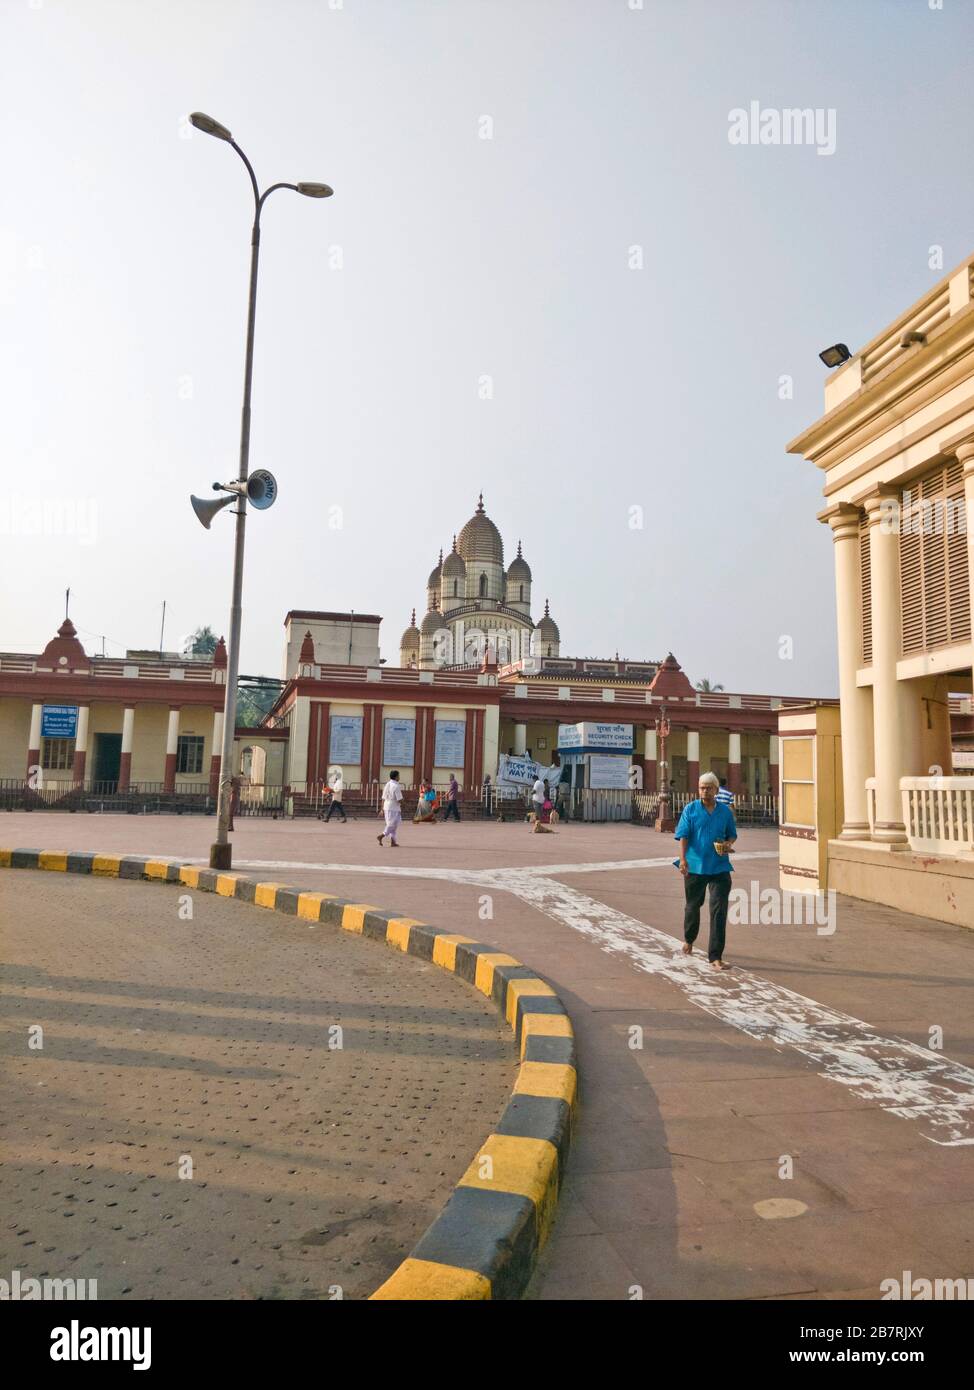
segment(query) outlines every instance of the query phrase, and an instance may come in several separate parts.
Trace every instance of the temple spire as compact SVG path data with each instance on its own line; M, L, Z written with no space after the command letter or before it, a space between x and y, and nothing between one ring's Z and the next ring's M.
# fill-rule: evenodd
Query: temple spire
M483 514L485 510L484 505L482 489L479 495L477 510L476 508L478 514Z

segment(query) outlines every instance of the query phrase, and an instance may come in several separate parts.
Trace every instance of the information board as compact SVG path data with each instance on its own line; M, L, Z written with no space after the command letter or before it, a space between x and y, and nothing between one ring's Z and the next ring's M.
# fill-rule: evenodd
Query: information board
M76 738L77 732L78 707L65 705L42 705L41 736L48 738Z
M462 768L464 764L464 750L466 725L464 720L435 720L435 738L434 765L443 768Z
M360 765L361 759L363 716L333 716L330 722L329 763Z
M414 760L415 736L415 720L410 718L388 718L384 720L383 764L391 768L412 767Z

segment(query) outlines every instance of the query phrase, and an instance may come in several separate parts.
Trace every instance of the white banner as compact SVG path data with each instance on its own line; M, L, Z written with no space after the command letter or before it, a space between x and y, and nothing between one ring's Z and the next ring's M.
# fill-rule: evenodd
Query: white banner
M630 759L619 755L601 755L591 754L589 765L589 786L593 789L625 789L629 788Z
M560 766L543 766L533 759L511 755L500 755L498 762L497 783L502 784L516 784L522 786L531 786L539 778L548 780L550 789L553 794L560 781L562 770Z

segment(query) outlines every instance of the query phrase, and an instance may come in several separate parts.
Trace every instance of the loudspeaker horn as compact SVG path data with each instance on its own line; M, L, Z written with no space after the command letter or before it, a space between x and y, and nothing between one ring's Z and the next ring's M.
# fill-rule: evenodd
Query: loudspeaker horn
M221 509L233 503L236 499L236 494L231 494L218 499L204 500L192 495L190 499L194 511L199 521L208 530L213 519Z

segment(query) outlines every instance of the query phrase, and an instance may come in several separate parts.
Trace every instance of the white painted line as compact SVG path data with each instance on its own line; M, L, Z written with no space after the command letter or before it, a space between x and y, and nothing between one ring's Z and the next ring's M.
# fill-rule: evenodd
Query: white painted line
M920 1125L923 1137L941 1146L974 1145L974 1070L900 1038L884 1038L863 1020L841 1013L742 968L716 975L701 956L683 957L680 940L545 875L661 867L672 864L672 855L656 859L541 867L482 870L264 860L239 861L239 867L313 870L446 880L508 892L550 917L586 937L608 954L627 957L637 969L668 979L702 1010L753 1038L796 1050L820 1067L820 1076L848 1088L855 1096ZM776 857L772 851L735 854L735 860Z

